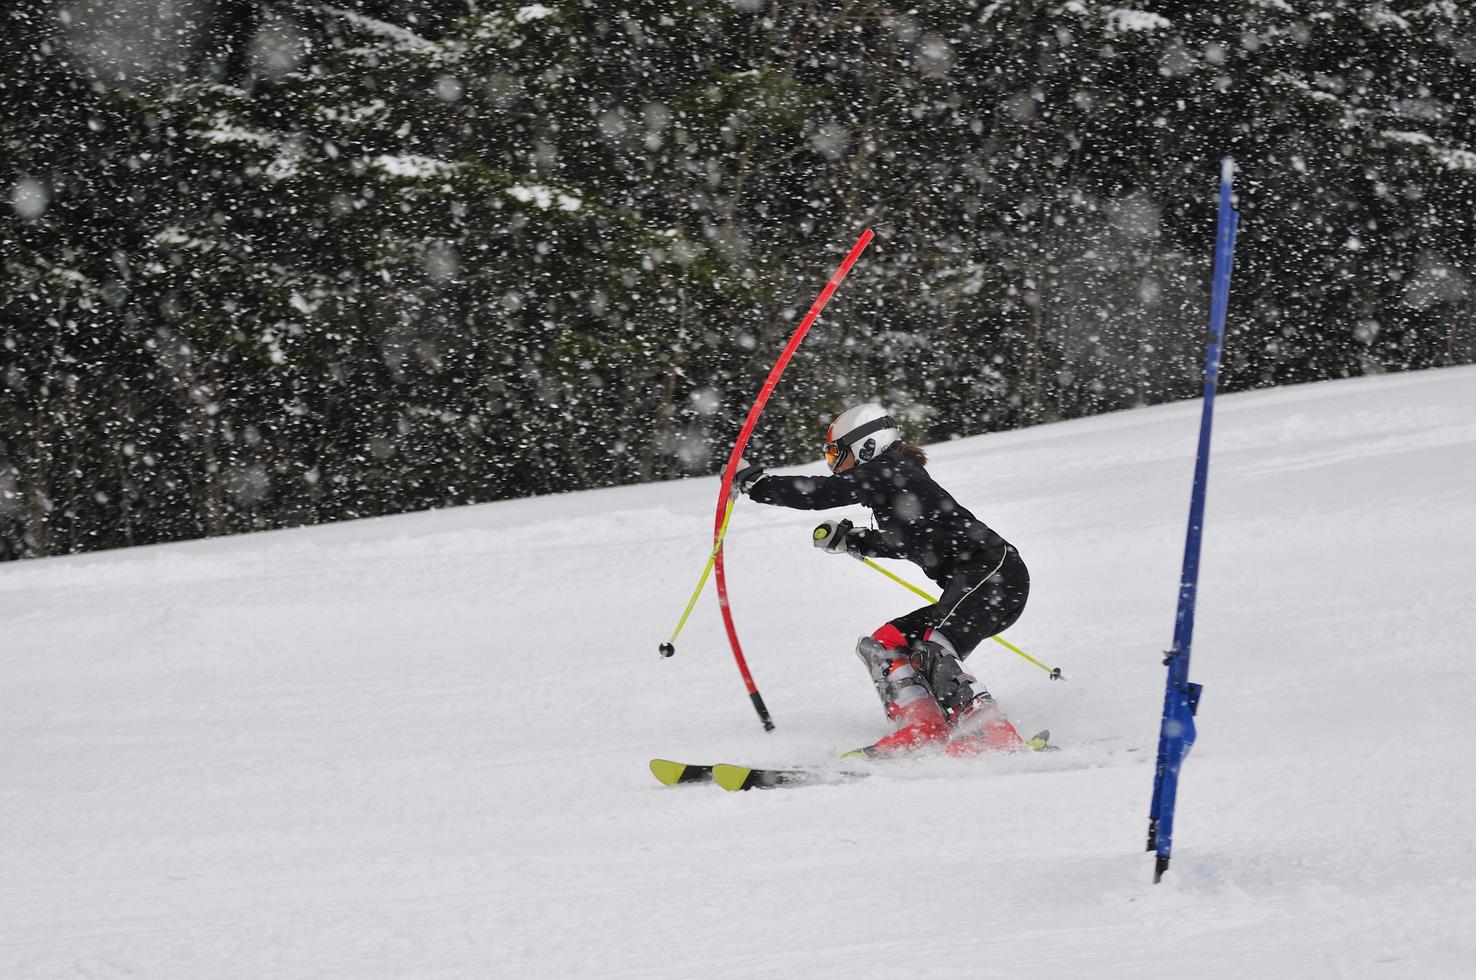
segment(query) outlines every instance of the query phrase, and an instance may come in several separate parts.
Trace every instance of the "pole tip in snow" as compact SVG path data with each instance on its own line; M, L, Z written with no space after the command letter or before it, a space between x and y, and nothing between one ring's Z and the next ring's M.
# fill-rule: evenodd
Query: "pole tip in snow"
M1057 667L1050 670L1049 679L1054 680L1064 680L1064 676L1062 675L1061 668Z
M762 724L766 732L773 731L775 726L769 714L761 696L757 690L753 689L750 694L750 698L760 718Z
M669 642L659 644L659 649L660 655L664 658L669 658L675 655L675 649L673 644Z

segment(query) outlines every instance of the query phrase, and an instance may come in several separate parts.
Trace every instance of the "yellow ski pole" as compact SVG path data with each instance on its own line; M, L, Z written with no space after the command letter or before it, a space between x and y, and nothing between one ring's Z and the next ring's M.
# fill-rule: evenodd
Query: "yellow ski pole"
M931 603L936 603L938 599L915 585L909 582L872 560L862 557L861 561ZM1059 667L1051 668L1037 660L1013 644L1005 640L1002 636L996 635L992 639L1030 663L1046 671L1052 680L1064 679Z
M930 603L938 603L938 598L904 579L872 560L862 557L860 561L913 592Z
M730 498L728 502L726 512L711 552L697 585L682 615L668 641L659 645L659 651L662 657L672 657L675 652L674 642L684 627L687 620L693 610L711 572L723 542L733 511L736 498Z

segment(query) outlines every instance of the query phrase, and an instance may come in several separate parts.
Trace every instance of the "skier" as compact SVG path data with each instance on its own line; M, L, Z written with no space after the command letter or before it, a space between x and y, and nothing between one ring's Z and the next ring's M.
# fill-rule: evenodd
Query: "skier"
M827 431L824 451L831 477L783 477L769 474L742 458L733 489L763 503L813 511L857 503L873 511L874 529L855 528L849 520L829 520L815 529L813 544L828 554L912 560L943 589L940 601L889 621L857 643L856 651L869 671L887 714L900 727L861 752L874 756L888 756L943 745L951 755L1024 748L1024 742L981 683L961 663L979 644L1015 623L1025 606L1029 589L1029 572L1016 549L961 505L927 474L925 451L904 441L897 421L878 403L852 407L834 419Z

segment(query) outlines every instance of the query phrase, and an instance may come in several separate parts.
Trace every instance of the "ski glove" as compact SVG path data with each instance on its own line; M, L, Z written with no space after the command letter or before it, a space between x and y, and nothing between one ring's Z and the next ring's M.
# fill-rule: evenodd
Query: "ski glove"
M859 550L859 532L854 532L852 522L848 520L831 520L823 523L814 529L812 540L813 546L829 554L848 554L858 559L863 557Z
M736 472L731 487L730 495L735 498L741 494L746 494L766 475L762 466L750 463L744 458L740 457L739 468Z

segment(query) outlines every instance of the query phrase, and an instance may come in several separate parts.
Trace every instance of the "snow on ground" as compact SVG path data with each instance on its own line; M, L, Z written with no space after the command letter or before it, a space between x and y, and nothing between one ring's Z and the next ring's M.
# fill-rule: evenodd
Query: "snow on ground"
M1457 977L1476 968L1476 723L1472 719L1476 601L1476 370L1464 368L1239 394L1219 403L1193 677L1205 685L1198 744L1183 773L1173 869L1156 887L1143 846L1163 671L1159 655L1170 639L1199 403L1181 403L936 446L934 474L1024 552L1036 592L1010 639L1067 674L1061 684L991 643L970 660L1024 729L1052 728L1059 754L905 765L856 783L765 793L657 785L645 769L650 756L763 763L821 759L879 737L885 723L853 650L854 638L913 605L908 593L860 564L819 555L808 542L815 515L741 503L727 555L733 604L754 674L779 728L760 730L707 595L667 662L657 656L706 559L716 481L703 479L0 567L0 977L1155 977Z

